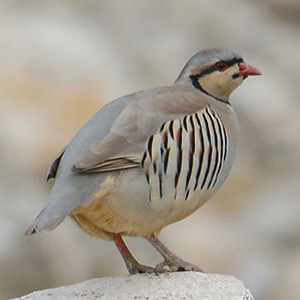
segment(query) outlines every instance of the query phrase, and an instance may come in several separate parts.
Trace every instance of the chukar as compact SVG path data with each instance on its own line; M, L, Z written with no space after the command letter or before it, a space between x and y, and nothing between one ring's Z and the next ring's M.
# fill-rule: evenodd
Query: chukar
M240 55L228 49L212 49L199 52L189 60L173 85L142 91L119 98L99 110L83 127L52 163L46 179L55 178L53 189L47 203L25 234L30 235L43 230L52 230L68 216L72 217L84 232L92 236L114 241L124 260L129 273L148 272L163 272L167 266L171 271L200 270L197 266L182 260L158 240L157 236L164 227L190 215L207 201L222 185L229 173L234 160L238 130L238 122L234 111L229 101L230 94L250 75L261 75L260 71L244 62ZM154 268L141 265L135 260L122 239L122 235L129 236L142 237L148 240L165 259Z

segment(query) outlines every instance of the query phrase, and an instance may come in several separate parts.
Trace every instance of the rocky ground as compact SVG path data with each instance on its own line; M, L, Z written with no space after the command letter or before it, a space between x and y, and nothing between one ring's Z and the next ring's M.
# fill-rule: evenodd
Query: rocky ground
M126 300L130 299L151 300L190 300L194 299L209 300L221 299L224 300L255 300L248 289L244 287L243 283L232 276L226 275L197 273L195 272L180 273L150 274L125 275L118 277L108 277L92 279L81 283L69 286L39 291L30 294L14 300L43 300L62 299L66 300L83 299L95 300L98 299L122 299Z

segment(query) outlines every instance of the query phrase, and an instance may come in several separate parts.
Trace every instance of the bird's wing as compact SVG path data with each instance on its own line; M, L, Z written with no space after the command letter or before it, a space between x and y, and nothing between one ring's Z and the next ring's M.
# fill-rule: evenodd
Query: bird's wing
M141 93L134 94L135 100L129 102L112 124L109 133L87 150L83 156L74 163L73 171L88 172L103 172L138 167L140 164L147 140L158 131L162 124L170 120L180 118L184 115L188 115L196 112L207 106L206 96L191 87L174 86L172 87L164 87L153 90L140 92Z
M67 147L66 145L57 155L51 165L47 173L46 180L47 183L51 178L55 178L56 176L57 171L61 160L63 155L64 154Z

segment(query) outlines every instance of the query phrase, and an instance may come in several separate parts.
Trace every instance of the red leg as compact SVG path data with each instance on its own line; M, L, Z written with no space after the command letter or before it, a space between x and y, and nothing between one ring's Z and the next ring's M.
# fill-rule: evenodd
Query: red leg
M138 263L129 250L126 245L122 238L121 234L112 234L112 237L115 244L123 258L124 261L127 269L130 274L145 273L152 273L154 272L154 268L142 265Z
M199 267L193 264L184 261L178 256L167 248L161 241L152 234L149 239L147 239L156 250L163 256L164 260L164 261L156 266L155 270L158 274L159 273L165 272L164 266L168 266L172 272L181 271L190 271L203 272Z

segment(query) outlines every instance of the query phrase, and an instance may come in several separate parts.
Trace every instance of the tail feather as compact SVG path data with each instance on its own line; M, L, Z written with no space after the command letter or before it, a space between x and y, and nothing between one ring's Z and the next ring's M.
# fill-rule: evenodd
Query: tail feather
M54 211L49 208L45 207L39 214L36 218L35 220L29 227L25 233L25 235L32 235L38 232L45 231L50 231L54 229L64 220L67 215L60 212Z
M59 182L60 183L56 182L48 199L45 206L38 215L34 221L30 226L25 233L25 235L32 235L38 232L43 231L50 231L56 228L86 197L86 189L80 189L80 184L73 183L72 181L70 185L65 178ZM71 180L75 180L73 176Z

